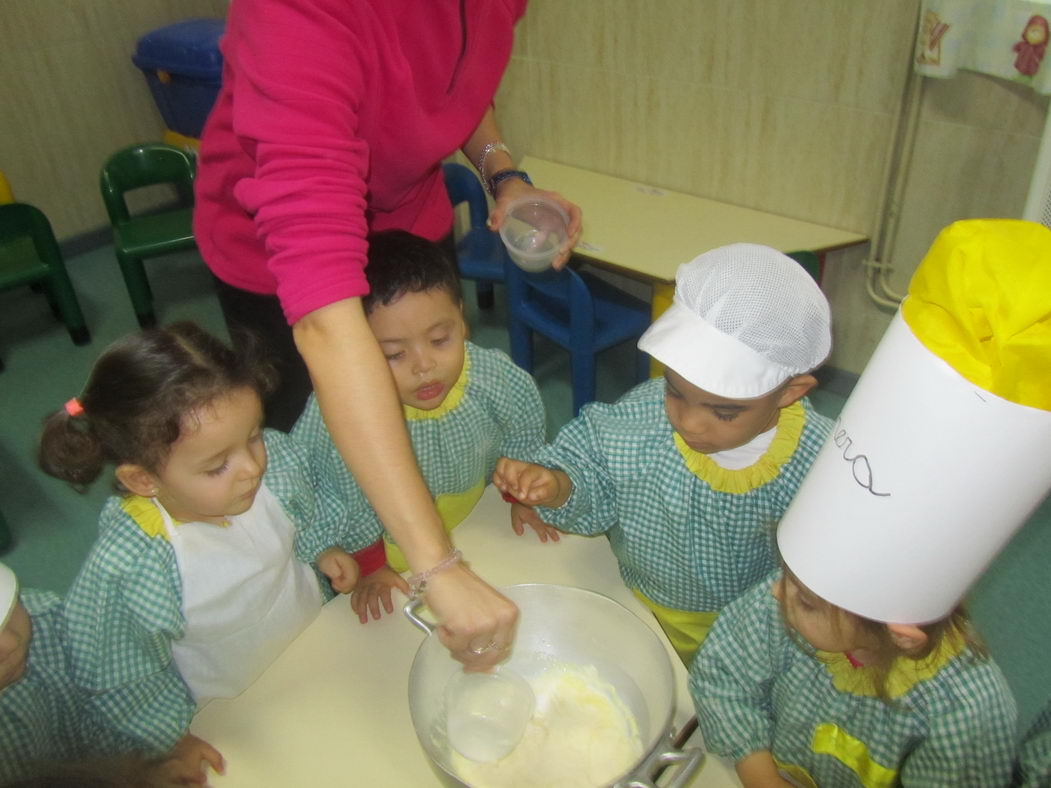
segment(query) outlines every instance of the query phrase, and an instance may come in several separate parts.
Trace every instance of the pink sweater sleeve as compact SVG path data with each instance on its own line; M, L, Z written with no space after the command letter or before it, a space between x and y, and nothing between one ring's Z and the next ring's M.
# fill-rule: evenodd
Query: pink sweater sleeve
M368 290L363 271L366 258L366 198L369 150L358 134L358 109L365 98L366 65L361 54L375 49L362 46L357 37L370 34L348 13L346 0L241 0L239 16L230 19L231 27L246 19L251 22L227 33L236 37L238 62L232 123L239 145L256 161L255 175L239 180L233 193L239 205L254 218L259 238L265 246L270 270L278 284L277 293L290 322L336 299L365 294Z

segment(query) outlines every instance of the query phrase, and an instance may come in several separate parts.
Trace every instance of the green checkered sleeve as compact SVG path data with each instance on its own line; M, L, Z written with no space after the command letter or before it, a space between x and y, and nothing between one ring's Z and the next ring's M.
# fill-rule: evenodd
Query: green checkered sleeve
M937 679L944 684L945 696L931 702L927 734L923 741L904 757L900 775L903 786L978 786L992 788L1007 785L1011 778L1016 749L1015 704L1005 681L994 666L965 655L941 671Z
M1022 745L1015 784L1023 788L1037 788L1051 785L1051 702L1044 708L1032 724Z
M336 545L352 553L374 542L380 532L368 528L376 521L371 510L356 484L349 492L338 487L336 474L323 471L325 462L340 469L349 477L341 458L328 438L315 397L311 395L308 405L291 435L267 430L268 470L266 480L268 486L277 496L296 526L295 550L297 558L306 563L314 563L321 552ZM312 448L318 445L330 450L327 455L316 455ZM314 436L320 435L324 440L319 444Z
M766 643L780 640L784 634L779 621L771 621L766 606L752 603L757 594L769 594L776 574L725 608L691 664L689 671L689 687L706 747L719 755L737 761L751 753L771 749L774 722L768 691L775 672Z
M77 759L84 755L82 737L82 710L83 698L73 683L66 654L62 602L54 593L24 589L20 597L32 622L32 633L25 671L20 679L0 692L0 783L26 776L29 767L36 761L60 761Z
M658 385L663 392L663 381L651 381L635 388L615 404L591 403L583 407L580 414L561 429L553 442L527 459L550 468L561 470L567 474L572 484L572 491L566 502L557 509L537 507L538 513L545 522L572 533L594 535L607 532L619 523L617 475L619 471L638 460L637 449L639 433L648 433L662 421L663 409L658 410L651 390Z
M100 517L100 535L73 584L66 601L65 612L74 680L88 695L85 725L91 751L101 754L126 751L157 753L170 749L186 731L197 706L171 659L171 642L182 637L181 584L173 550L163 537L149 537L122 509L120 497L109 498Z
M508 356L500 351L476 348L472 354L472 369L477 371L474 376L483 381L493 421L500 437L495 453L497 459L501 456L517 458L540 448L545 442L545 410L534 378L512 362ZM487 465L487 482L495 467L495 462Z

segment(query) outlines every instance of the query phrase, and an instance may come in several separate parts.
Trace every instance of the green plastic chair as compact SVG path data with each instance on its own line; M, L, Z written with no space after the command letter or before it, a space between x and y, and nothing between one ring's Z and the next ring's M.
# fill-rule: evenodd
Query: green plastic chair
M152 293L143 264L144 259L195 247L192 226L194 161L184 150L162 143L148 143L131 146L112 155L103 166L100 176L100 189L113 230L115 253L140 326L146 328L156 324ZM173 184L177 189L181 204L177 208L131 216L124 194L136 189L160 184Z
M65 324L74 344L83 345L90 341L90 335L50 224L45 215L33 205L15 202L0 205L0 290L26 285L35 285L42 289L54 314Z

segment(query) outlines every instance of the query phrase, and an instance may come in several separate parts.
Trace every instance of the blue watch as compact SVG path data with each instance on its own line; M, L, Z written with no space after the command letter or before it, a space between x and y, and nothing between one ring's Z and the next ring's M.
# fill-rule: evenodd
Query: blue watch
M497 187L502 182L510 178L516 178L520 179L526 183L532 186L532 181L526 172L515 169L508 169L498 172L489 178L488 183L489 193L495 197Z

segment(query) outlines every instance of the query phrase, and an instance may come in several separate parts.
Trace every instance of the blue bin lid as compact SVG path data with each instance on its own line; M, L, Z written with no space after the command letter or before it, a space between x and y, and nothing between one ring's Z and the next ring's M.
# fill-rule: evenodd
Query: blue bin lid
M224 20L206 18L186 20L159 28L141 37L137 44L137 49L131 60L142 70L162 69L179 75L202 79L221 80L223 60L219 47L219 41L224 31Z

